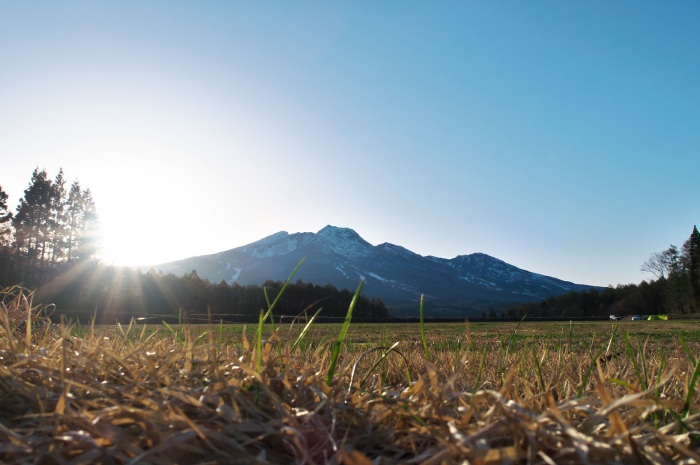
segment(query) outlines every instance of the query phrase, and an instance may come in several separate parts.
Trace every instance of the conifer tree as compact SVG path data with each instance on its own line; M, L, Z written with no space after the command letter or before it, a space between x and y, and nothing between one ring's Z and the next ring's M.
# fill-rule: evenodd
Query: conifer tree
M9 196L7 194L0 185L0 248L4 248L9 246L10 240L10 234L11 230L9 224L12 218L12 213L8 211L7 201Z
M8 210L7 204L8 196L3 189L0 185L0 223L4 223L12 219L12 214Z
M88 260L92 259L97 255L99 248L99 221L96 208L92 194L89 188L81 192L82 220L80 224L79 233L80 240L77 257L80 260Z
M79 241L79 236L80 226L83 220L82 193L79 182L76 179L72 184L68 194L66 205L67 246L67 260L70 264L76 257L76 252Z
M49 228L51 240L51 268L55 267L57 263L65 259L66 233L67 235L66 224L66 215L65 208L67 200L66 195L65 180L62 168L61 167L52 185L51 197L51 213L49 221Z
M688 274L695 302L695 311L698 311L698 307L700 306L700 232L698 232L697 226L694 226L693 230L689 238L683 243L682 254L684 268Z
M24 197L20 199L16 214L13 219L13 225L15 229L15 238L16 250L19 254L24 255L28 266L32 268L43 268L47 255L47 244L50 239L51 215L53 195L53 183L47 176L46 171L36 168L33 172L29 187L24 191Z

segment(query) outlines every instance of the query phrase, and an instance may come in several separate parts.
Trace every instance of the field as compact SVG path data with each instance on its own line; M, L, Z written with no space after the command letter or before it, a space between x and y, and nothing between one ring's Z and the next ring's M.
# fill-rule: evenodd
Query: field
M0 462L12 464L157 464L228 463L371 464L630 463L651 464L700 463L700 395L697 383L700 373L700 326L697 321L553 323L343 325L299 324L271 325L135 325L100 327L74 324L51 325L27 294L17 289L6 292L0 316Z

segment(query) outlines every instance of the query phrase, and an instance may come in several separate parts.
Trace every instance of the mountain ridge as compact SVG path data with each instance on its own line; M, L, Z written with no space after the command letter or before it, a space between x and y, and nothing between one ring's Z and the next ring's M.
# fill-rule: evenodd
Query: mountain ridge
M195 270L200 277L215 283L223 281L229 284L259 285L268 280L284 280L302 258L307 259L294 278L320 285L331 284L339 288L354 289L361 280L365 281L364 292L367 296L381 298L394 316L407 316L417 311L417 302L422 294L432 309L433 316L474 316L488 308L504 308L515 303L540 300L570 291L581 291L598 287L578 284L521 269L504 261L483 253L459 255L451 259L420 255L399 245L386 242L376 245L370 244L352 229L328 225L316 233L306 232L292 233L281 231L246 245L213 254L193 257L154 266L157 271L179 275Z

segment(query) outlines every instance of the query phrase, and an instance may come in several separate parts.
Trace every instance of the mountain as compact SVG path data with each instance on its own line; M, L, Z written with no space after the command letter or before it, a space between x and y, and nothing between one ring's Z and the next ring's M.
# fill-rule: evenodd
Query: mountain
M363 291L367 297L380 297L394 316L415 316L418 311L418 302L421 294L425 294L426 314L433 316L477 316L489 309L500 309L515 303L540 300L572 291L588 290L595 287L572 283L521 269L486 254L478 253L447 259L430 256L422 256L400 246L388 243L373 246L352 230L328 225L315 234L307 232L291 234L283 231L247 245L211 255L194 257L154 266L158 271L180 275L195 270L200 277L215 283L221 282L259 285L268 280L284 281L302 258L307 257L294 279L321 285L330 283L339 288L355 289L361 280L365 280Z

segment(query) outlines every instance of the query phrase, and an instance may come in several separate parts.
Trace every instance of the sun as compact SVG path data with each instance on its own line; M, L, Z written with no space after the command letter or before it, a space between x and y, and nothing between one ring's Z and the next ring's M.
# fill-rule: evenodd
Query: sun
M103 231L102 238L103 236L100 258L102 262L108 265L121 266L129 266L134 267L152 264L148 251L136 240L128 235L120 234L120 231L108 231Z
M109 265L137 267L147 267L180 259L186 258L192 244L188 240L188 235L175 225L157 214L149 215L141 212L132 215L106 216L101 220L101 252L100 257L102 262Z
M110 265L136 267L153 265L173 260L169 251L173 251L171 241L172 237L152 223L148 222L145 218L132 217L126 222L126 216L115 218L108 216L103 218L101 226L101 249L100 258L103 263Z

